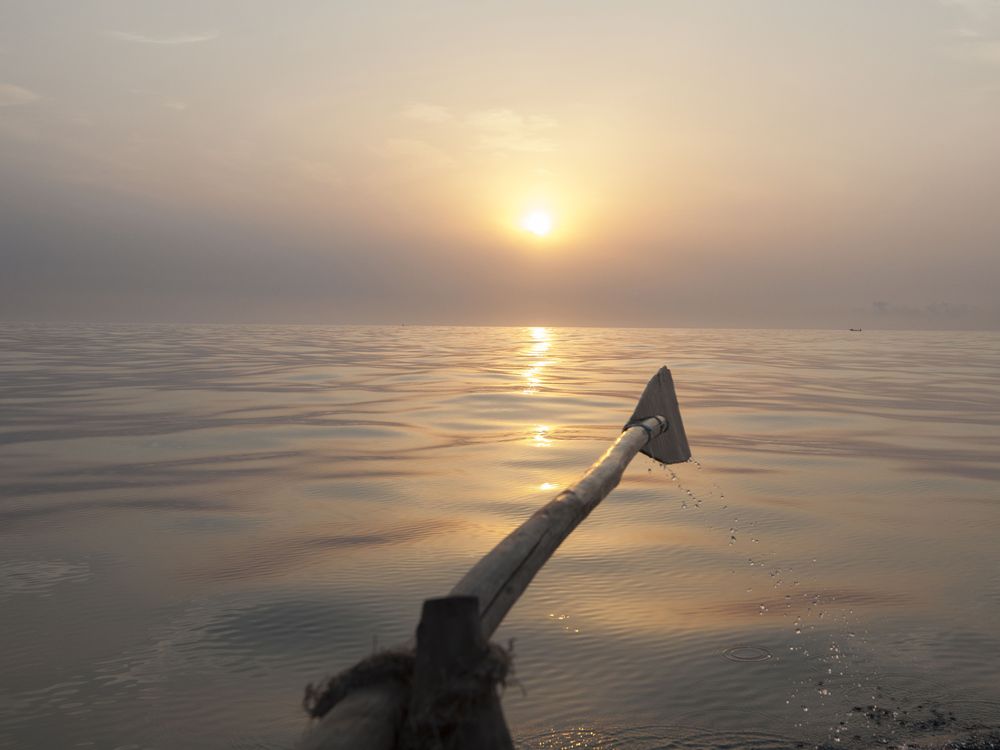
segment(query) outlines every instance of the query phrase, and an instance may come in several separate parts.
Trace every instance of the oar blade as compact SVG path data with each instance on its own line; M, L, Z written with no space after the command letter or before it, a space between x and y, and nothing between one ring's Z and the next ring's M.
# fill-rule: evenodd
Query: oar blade
M672 377L668 368L662 366L647 385L640 398L629 424L654 416L666 417L669 426L664 432L650 440L640 451L663 464L681 463L690 459L691 455L682 420Z

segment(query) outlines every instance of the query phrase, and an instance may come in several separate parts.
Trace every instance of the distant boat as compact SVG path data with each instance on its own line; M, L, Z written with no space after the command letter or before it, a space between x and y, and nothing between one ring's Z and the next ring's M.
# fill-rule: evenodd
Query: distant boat
M850 328L849 331L856 332L860 332L863 330L860 328Z

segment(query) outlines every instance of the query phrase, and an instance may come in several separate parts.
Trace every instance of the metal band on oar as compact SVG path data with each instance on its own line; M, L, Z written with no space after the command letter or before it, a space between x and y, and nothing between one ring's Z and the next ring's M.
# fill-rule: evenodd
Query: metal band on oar
M578 481L556 495L470 569L444 599L426 600L420 625L412 680L389 671L382 681L358 683L356 689L344 690L343 686L356 673L372 674L371 661L381 658L391 662L398 671L398 660L377 654L329 683L344 693L299 746L315 750L397 750L424 746L423 738L433 739L432 748L502 750L512 747L494 686L506 672L506 663L491 650L487 642L521 594L561 543L618 484L627 465L640 451L665 464L687 461L690 453L670 372L663 366L649 382L621 435Z
M657 436L659 432L668 428L669 424L665 417L654 416L650 419L655 419L660 426L660 431L655 431L645 424L646 419L632 420L624 426L622 433L630 429L637 426L645 430L647 437L647 442Z

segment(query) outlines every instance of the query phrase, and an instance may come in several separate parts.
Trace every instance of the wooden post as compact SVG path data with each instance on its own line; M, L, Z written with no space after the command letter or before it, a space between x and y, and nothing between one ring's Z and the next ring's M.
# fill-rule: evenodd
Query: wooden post
M479 603L474 597L455 596L424 601L421 621L417 630L416 658L409 711L402 746L409 748L434 748L440 750L512 750L513 744L503 716L495 681L506 674L506 665L498 672L487 640L483 635L479 620Z

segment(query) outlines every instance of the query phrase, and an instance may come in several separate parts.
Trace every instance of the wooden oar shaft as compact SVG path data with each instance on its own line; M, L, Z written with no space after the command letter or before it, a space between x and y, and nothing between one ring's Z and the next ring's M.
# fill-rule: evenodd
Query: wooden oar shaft
M489 638L541 568L563 541L618 484L626 467L639 450L653 437L659 435L666 426L666 420L653 417L624 431L615 442L576 483L565 489L511 533L473 567L450 592L452 596L476 596L480 603L480 618L485 637Z

